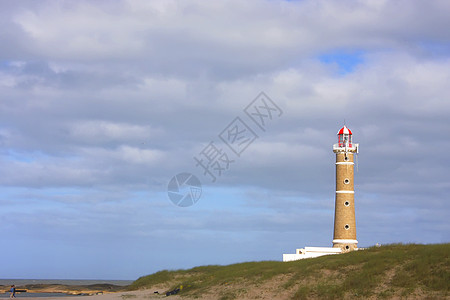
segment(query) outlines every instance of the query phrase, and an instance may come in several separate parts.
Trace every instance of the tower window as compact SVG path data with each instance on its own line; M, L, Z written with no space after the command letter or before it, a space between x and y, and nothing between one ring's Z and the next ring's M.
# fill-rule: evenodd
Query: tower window
M351 227L347 224L344 226L345 230L347 230Z
M348 201L347 201L343 204L348 207L349 205L350 207L350 202Z
M346 251L347 250L350 248L347 244L345 247Z
M344 161L348 161L349 159L348 155L347 157L346 155L344 158Z
M347 178L344 179L344 184L349 184L350 182L351 181Z

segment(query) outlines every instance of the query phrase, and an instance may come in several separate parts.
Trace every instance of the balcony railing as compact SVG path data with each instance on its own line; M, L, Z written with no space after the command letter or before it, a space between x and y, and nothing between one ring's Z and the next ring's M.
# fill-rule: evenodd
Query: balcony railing
M352 143L351 146L347 145L347 147L343 146L339 146L341 145L338 143L337 143L333 145L333 151L347 151L345 150L352 152L359 152L359 144Z

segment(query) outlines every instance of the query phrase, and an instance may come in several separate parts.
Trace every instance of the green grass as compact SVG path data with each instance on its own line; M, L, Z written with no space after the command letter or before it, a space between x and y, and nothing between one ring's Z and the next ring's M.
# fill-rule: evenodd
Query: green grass
M328 256L291 262L267 261L242 263L225 266L203 266L187 270L163 271L139 278L130 286L131 290L151 287L158 284L170 283L171 289L183 285L182 295L195 298L212 291L219 291L222 300L238 299L252 289L258 289L266 283L273 280L280 292L288 290L292 292L292 299L341 299L346 297L363 299L372 296L385 300L394 296L407 296L415 292L429 293L441 297L448 297L450 282L449 262L450 244L421 245L413 244L393 244L380 247L372 247L362 251L357 251L345 254Z

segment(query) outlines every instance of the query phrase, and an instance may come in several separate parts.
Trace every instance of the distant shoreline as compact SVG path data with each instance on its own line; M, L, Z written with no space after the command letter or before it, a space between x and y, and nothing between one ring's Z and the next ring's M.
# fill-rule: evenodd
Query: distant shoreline
M104 284L110 284L120 286L126 286L131 284L135 280L101 280L79 279L21 279L0 279L0 286L9 286L13 284L17 286L23 285L38 284L52 284L73 285L77 286L80 285Z
M132 281L119 280L28 280L24 279L20 280L6 280L2 279L0 282L0 290L2 294L9 292L11 284L15 284L17 290L23 290L23 295L29 298L33 294L40 294L45 293L54 294L56 293L62 296L81 296L94 295L126 291Z

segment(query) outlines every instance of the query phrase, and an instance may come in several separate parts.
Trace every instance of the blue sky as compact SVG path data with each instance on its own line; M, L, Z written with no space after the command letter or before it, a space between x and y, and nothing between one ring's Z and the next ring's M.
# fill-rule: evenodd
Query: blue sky
M319 56L320 61L325 64L332 64L336 65L338 69L338 73L342 75L353 72L355 68L359 65L364 63L364 52L355 50L354 51L336 50L337 51L332 51L328 53L325 53Z
M222 1L114 1L95 1L0 1L0 235L4 237L0 278L123 279L132 279L161 270L260 260L281 260L283 254L305 246L331 246L334 209L334 156L332 149L344 119L360 146L358 170L355 175L357 234L360 247L396 242L439 243L450 242L448 156L450 129L450 39L447 1ZM182 172L194 173L202 183L202 196L194 206L181 208L168 199L167 186L172 176ZM204 174L193 159L212 141L235 161L213 182ZM225 146L218 136L238 116L258 136L238 157ZM262 131L247 115L244 109L263 91L281 109Z

